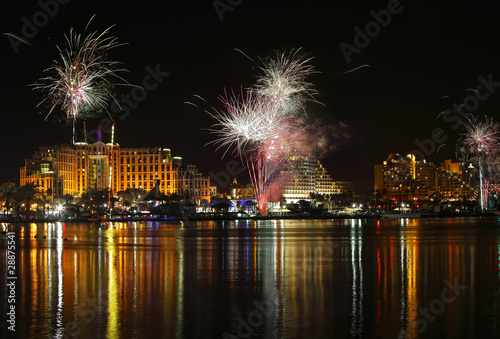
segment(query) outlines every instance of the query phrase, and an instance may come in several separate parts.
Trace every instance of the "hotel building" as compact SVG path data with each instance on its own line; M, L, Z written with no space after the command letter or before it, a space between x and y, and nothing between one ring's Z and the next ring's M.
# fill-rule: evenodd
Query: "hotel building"
M204 199L208 203L210 203L210 178L202 175L194 165L191 164L186 166L186 169L178 168L175 181L177 193L181 195L187 195L196 205L201 205Z
M182 157L172 157L170 149L164 148L122 148L117 144L99 142L91 144L84 142L78 142L73 146L63 145L51 147L42 147L29 159L25 159L25 165L20 170L20 185L33 183L49 196L53 198L60 198L68 194L74 197L79 197L86 191L90 189L109 189L115 194L119 191L124 191L128 189L141 189L148 191L152 189L157 181L161 193L168 195L175 193L179 195L187 190L196 202L206 199L210 201L210 177L204 177L193 165L189 165L187 169L182 169Z
M416 160L413 155L403 156L396 153L390 155L383 164L374 166L374 189L393 198L405 196L408 198L421 200L433 197L438 197L442 199L454 200L466 198L470 198L477 195L477 191L472 188L465 180L467 174L462 172L458 163L454 163L449 159L445 160L443 164L437 165L425 160Z
M301 200L311 200L310 193L325 195L329 195L347 193L353 193L353 183L345 181L333 181L329 173L323 166L319 160L308 158L292 159L292 170L282 173L289 178L283 186L283 200L287 203L295 203Z
M230 191L231 199L255 199L254 189L252 184L249 184L243 185L237 182L237 178L235 177L229 187Z

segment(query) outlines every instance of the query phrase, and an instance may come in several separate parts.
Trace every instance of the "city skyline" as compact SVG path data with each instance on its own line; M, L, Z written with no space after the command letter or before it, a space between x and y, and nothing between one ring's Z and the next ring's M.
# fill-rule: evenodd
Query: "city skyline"
M233 158L207 144L214 138L207 130L214 123L204 109L224 108L218 98L225 90L238 92L254 83L255 65L248 57L256 61L273 51L300 48L314 58L311 62L318 71L311 79L319 93L317 100L323 104L307 103L307 114L312 118L320 118L327 124L346 123L350 138L338 141L337 150L321 160L335 180L353 181L357 188L373 188L373 166L391 153L407 154L419 150L431 161L447 158L455 159L455 143L460 131L459 120L464 119L456 108L463 104L462 111L494 117L500 100L496 92L500 79L499 66L494 60L498 21L487 1L473 6L466 2L437 6L422 2L395 1L363 3L331 4L324 2L233 2L234 7L223 1L208 2L199 7L177 4L165 13L153 7L129 9L113 4L47 2L17 6L2 18L2 32L26 38L32 45L13 43L12 36L3 35L4 80L2 84L4 121L0 139L3 159L9 159L0 170L0 181L19 181L19 168L25 158L40 146L71 143L71 126L49 119L44 121L47 108L35 108L41 96L27 87L42 75L42 71L57 55L56 45L62 45L71 25L78 32L82 32L91 17L96 15L88 29L101 31L114 24L110 32L126 45L111 52L131 72L123 77L128 81L148 89L135 95L127 87L116 90L117 97L125 112L111 112L117 124L116 141L123 147L166 147L174 149L189 162L195 163L203 173L224 171ZM46 13L47 20L40 23L29 39L27 25L44 18L40 13ZM196 101L198 108L184 102L195 102L194 95L200 95L207 103ZM91 131L100 123L98 119L87 123ZM365 28L373 29L368 37ZM217 7L221 2L230 7Z

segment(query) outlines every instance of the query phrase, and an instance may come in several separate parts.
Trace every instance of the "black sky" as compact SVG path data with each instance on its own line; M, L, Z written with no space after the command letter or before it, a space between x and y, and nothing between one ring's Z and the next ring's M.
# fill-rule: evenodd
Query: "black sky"
M480 75L500 82L499 51L500 16L493 1L401 1L402 10L357 54L351 54L352 62L348 63L339 46L342 41L354 45L355 27L362 29L375 18L369 12L387 9L388 1L242 1L221 21L211 1L164 3L160 5L154 2L72 1L59 6L57 13L28 41L35 46L21 45L17 54L6 36L2 36L2 85L0 147L0 181L19 181L19 167L39 146L71 142L71 127L44 118L45 109L36 109L40 96L28 87L57 56L56 44L62 45L70 27L82 33L89 19L96 13L89 30L102 30L115 23L111 33L128 44L113 51L112 57L121 61L130 72L124 76L131 83L141 85L148 66L171 74L155 89L147 92L147 97L122 120L116 115L117 124L116 141L124 147L158 146L171 148L172 152L195 164L206 174L223 170L231 158L221 159L223 152L205 144L214 138L205 130L214 122L203 109L184 104L196 94L202 96L212 107L223 108L217 98L225 89L237 91L252 84L256 73L255 65L234 48L240 49L252 58L265 57L275 49L284 50L300 47L315 57L312 62L319 73L310 77L319 92L318 100L325 105L308 104L308 115L333 124L342 121L348 125L351 137L337 144L338 150L322 160L335 180L352 180L357 188L371 188L373 180L373 165L382 162L389 153L397 152L406 154L418 148L413 141L430 138L433 129L442 128L447 138L440 150L427 157L437 162L454 156L456 138L459 132L452 124L436 118L439 113L463 102L478 84ZM22 35L23 16L33 23L33 15L41 10L40 4L34 1L30 3L15 3L1 14L1 31ZM480 102L475 114L499 118L500 92L499 88L489 98ZM364 63L371 66L348 74L343 73ZM130 94L130 88L122 88L116 94ZM89 130L97 125L97 120L88 122Z

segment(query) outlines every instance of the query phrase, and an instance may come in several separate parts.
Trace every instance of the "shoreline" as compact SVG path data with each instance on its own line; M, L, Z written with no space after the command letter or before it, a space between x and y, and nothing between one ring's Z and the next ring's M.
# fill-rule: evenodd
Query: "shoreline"
M292 216L257 216L241 217L228 215L212 216L169 217L139 218L131 218L91 219L87 218L63 219L54 218L34 219L14 219L10 220L6 219L0 219L0 223L39 223L62 222L67 223L86 222L90 223L115 222L135 222L146 221L171 222L194 221L208 221L231 220L305 220L318 219L322 220L335 219L372 219L395 220L399 219L440 218L479 217L499 217L492 213L469 213L465 214L455 214L451 215L441 214L423 214L418 217L411 216L405 217L404 215L391 218L385 218L380 215L342 215Z

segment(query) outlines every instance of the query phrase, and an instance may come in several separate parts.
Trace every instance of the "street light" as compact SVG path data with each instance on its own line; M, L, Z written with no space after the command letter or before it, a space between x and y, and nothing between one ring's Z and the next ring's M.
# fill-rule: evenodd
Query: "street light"
M61 211L63 210L63 206L59 204L56 208L56 209L58 213L58 218L62 217L61 216Z

